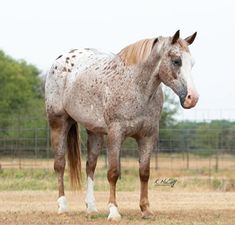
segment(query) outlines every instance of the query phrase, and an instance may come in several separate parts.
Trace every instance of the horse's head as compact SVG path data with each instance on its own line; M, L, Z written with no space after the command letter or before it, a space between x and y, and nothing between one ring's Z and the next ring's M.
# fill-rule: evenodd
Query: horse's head
M191 75L191 70L194 63L193 59L190 54L188 46L193 43L196 36L196 32L191 36L190 36L185 39L180 39L180 32L178 31L171 37L165 38L159 37L161 38L155 40L156 43L153 49L153 51L155 47L158 52L159 48L163 48L161 61L159 65L159 69L158 74L159 78L163 83L169 87L179 96L182 107L187 109L191 108L195 106L197 102L199 97L197 92L194 86L193 81Z

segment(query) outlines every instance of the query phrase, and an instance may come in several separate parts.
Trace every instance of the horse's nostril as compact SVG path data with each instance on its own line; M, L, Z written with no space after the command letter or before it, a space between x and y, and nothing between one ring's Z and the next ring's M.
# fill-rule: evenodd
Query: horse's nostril
M191 99L191 95L188 95L187 98L190 99Z

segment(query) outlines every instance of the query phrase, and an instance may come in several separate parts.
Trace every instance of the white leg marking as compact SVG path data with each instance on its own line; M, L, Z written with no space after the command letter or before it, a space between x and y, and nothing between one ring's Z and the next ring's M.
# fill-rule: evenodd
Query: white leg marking
M121 220L121 215L119 213L118 208L112 203L110 203L108 204L109 212L108 220L114 221L118 221Z
M68 207L66 197L64 196L60 196L62 197L59 197L57 201L58 205L58 212L59 214L64 213L68 211Z
M97 208L96 207L94 193L94 184L93 180L89 177L87 179L87 190L86 197L85 201L87 206L87 213L89 214L98 212Z

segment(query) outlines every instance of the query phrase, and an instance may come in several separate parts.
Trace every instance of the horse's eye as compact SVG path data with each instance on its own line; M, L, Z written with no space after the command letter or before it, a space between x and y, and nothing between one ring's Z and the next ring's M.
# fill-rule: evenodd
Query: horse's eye
M178 66L178 67L182 66L182 62L181 58L177 58L179 59L174 59L173 58L172 63L174 66Z

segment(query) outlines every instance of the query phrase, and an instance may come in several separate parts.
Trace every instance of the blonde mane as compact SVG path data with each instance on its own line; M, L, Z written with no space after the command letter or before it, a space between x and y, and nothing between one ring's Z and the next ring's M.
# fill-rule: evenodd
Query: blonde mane
M141 40L128 46L121 50L118 54L123 61L128 65L132 65L142 63L147 60L147 59L151 52L154 42L156 39L154 38L152 39L147 39Z

